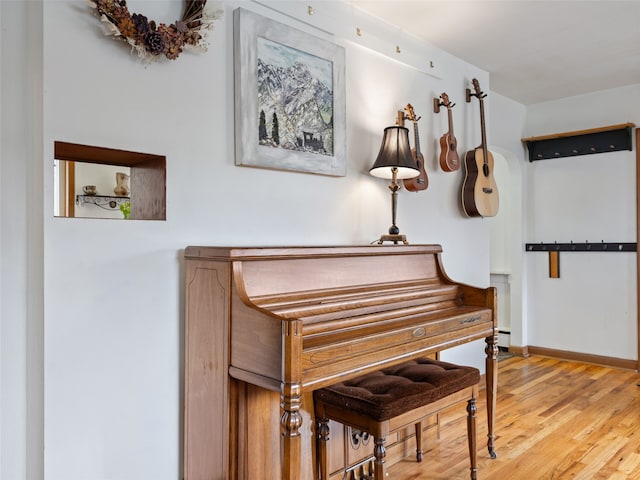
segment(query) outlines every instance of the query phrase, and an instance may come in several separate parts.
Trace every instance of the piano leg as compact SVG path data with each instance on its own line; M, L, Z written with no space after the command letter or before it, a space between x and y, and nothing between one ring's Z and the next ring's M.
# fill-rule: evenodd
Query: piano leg
M301 406L302 400L299 387L292 389L297 391L297 395L288 395L284 392L281 397L282 401L283 413L281 418L282 436L282 458L283 480L299 480L301 469L301 442L300 427L302 423L302 417L299 411Z
M495 426L496 402L497 398L497 379L498 371L497 367L498 347L498 335L496 328L493 335L485 338L486 346L485 350L486 354L486 387L488 434L487 448L492 459L498 458L495 449L495 436L494 432Z
M282 480L299 480L300 476L302 443L300 435L300 427L302 424L302 415L300 415L300 407L302 404L302 398L299 385L289 385L289 388L284 388L285 392L281 395L283 412L280 421L282 429Z
M284 380L281 384L281 407L283 412L281 418L282 442L281 448L282 456L282 480L301 480L302 444L300 430L302 423L302 417L300 413L302 402L301 380L302 376L300 362L291 363L287 362L283 372ZM302 320L282 321L283 345L284 358L300 359L302 351Z

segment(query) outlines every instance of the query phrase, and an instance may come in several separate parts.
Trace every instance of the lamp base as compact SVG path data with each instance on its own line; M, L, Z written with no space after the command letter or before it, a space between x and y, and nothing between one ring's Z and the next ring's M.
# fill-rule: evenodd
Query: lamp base
M408 244L408 241L406 235L400 234L385 234L387 235L383 235L378 239L377 244L382 244L387 241L392 242L397 245L400 241L404 244Z

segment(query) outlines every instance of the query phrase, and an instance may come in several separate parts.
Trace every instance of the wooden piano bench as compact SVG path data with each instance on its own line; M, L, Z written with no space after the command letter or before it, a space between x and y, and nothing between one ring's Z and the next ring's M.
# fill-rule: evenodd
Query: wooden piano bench
M471 480L477 479L476 456L476 398L480 374L476 368L456 365L428 358L420 358L314 391L314 404L316 420L316 439L318 477L322 480L329 480L327 452L327 442L329 438L329 419L373 435L374 441L374 473L372 480L386 480L385 441L389 434L412 425L416 427L417 462L422 461L422 419L467 400L467 432L470 460Z

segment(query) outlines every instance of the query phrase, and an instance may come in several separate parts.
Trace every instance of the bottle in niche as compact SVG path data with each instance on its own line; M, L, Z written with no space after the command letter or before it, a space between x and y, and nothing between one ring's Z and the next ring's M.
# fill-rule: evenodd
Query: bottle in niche
M128 196L130 192L129 185L129 175L123 172L116 172L115 177L116 175L116 186L114 189L114 193L118 196Z

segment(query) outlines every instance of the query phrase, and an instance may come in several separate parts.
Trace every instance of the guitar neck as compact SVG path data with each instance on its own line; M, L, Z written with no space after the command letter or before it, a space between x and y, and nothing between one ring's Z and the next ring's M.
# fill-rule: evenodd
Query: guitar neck
M418 128L417 122L413 121L414 129L414 139L415 143L416 157L420 157L420 146Z
M480 106L481 128L481 145L483 152L483 161L486 165L488 162L488 156L487 147L486 134L484 114L484 105L483 98L479 99Z

